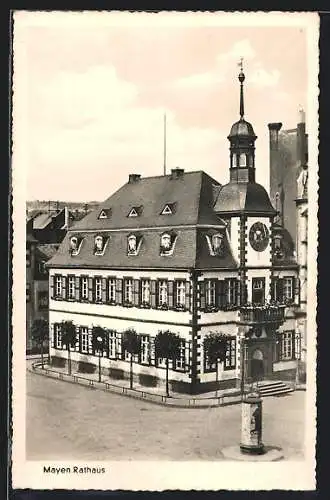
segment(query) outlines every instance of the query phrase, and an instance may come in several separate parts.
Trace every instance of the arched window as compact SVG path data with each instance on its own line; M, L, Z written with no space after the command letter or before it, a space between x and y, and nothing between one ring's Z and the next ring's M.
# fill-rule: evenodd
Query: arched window
M221 255L223 252L223 235L219 233L212 235L212 248L213 252L217 255Z
M167 233L164 233L161 237L161 245L164 250L169 250L171 247L171 235Z
M71 237L70 242L70 247L72 251L73 251L77 250L78 246L78 241L77 237Z
M95 239L95 250L98 251L102 251L103 247L103 237L101 236L96 236Z

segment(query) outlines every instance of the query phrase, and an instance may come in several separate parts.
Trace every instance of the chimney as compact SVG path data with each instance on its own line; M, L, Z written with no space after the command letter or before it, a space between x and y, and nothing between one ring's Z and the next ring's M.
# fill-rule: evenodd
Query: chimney
M297 156L297 160L298 166L303 166L306 160L307 146L307 140L305 120L305 112L301 107L299 110L299 120L297 126L297 150L296 152Z
M129 178L128 183L132 183L130 184L136 183L140 180L141 176L140 174L129 174Z
M279 146L279 132L282 126L282 123L278 122L276 123L268 123L269 133L269 175L270 197L273 207L280 212L280 220L283 220L283 175L283 170L284 166L281 160L281 154Z
M184 169L176 167L177 168L171 169L171 179L177 179L182 178L184 173Z

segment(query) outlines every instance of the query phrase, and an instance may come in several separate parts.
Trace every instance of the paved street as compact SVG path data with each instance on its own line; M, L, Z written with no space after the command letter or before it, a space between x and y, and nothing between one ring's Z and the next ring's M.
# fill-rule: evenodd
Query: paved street
M27 372L27 460L34 460L154 460L222 460L221 448L240 443L240 405L206 409L176 409L152 404L122 396L91 389ZM265 398L263 405L263 443L283 447L286 457L298 459L303 457L303 436L304 432L303 417L305 396L305 392L296 392L285 396Z

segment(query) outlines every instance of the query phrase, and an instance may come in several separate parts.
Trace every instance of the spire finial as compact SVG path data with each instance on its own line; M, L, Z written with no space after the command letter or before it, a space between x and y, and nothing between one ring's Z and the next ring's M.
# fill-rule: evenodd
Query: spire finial
M239 64L238 65L240 68L240 72L238 78L240 82L240 118L243 119L244 115L244 102L243 87L243 83L245 79L245 76L243 72L243 59L241 56Z

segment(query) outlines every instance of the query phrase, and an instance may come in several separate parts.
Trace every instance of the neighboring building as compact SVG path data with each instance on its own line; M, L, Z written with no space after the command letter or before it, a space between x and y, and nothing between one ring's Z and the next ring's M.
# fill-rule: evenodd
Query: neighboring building
M307 165L308 151L308 145L305 122L305 113L300 109L299 114L299 122L296 129L281 131L282 123L272 123L268 124L270 135L270 194L271 200L278 213L277 223L278 230L281 234L281 243L293 248L299 271L300 295L300 306L295 312L297 319L296 330L301 336L301 358L305 360L307 337L306 323L307 293L307 226L308 210L307 187L308 169Z
M271 123L268 125L269 129L270 147L270 198L273 205L279 213L279 222L290 234L295 246L297 237L296 216L297 180L305 160L307 153L307 138L305 122L305 113L301 109L299 112L299 122L296 129L281 130L283 123Z
M282 245L280 253L277 248L278 230L275 221L276 213L264 188L255 182L255 135L252 125L244 120L243 82L245 77L241 71L240 76L240 119L232 127L228 137L230 144L230 182L223 185L202 171L186 172L182 169L173 169L170 175L144 178L137 174L131 174L127 183L68 231L58 251L48 263L50 278L50 355L53 363L65 362L68 353L61 337L61 321L72 320L76 326L77 341L70 358L79 370L81 363L98 364L92 341L92 327L98 325L108 330L107 346L102 354L101 363L103 371L118 378L128 376L130 355L122 347L122 333L129 328L134 328L141 338L141 351L134 361L134 372L140 383L146 385L165 384L165 360L155 357L154 338L160 330L171 330L181 337L180 358L170 364L171 389L192 393L216 389L216 366L210 363L203 350L204 338L210 333L222 332L228 337L226 359L220 368L218 387L222 388L239 386L244 373L247 380L295 377L296 360L300 355L300 340L295 328L295 309L299 304L298 276L290 245Z
M297 180L297 196L296 200L297 218L297 260L299 267L300 295L300 307L296 310L297 323L296 330L300 333L302 340L302 358L305 362L307 343L307 251L308 229L308 192L307 188L308 180L308 173L307 156L306 160L302 167L300 174Z

